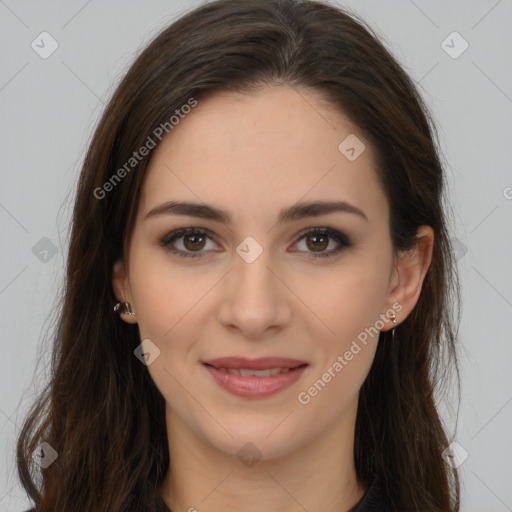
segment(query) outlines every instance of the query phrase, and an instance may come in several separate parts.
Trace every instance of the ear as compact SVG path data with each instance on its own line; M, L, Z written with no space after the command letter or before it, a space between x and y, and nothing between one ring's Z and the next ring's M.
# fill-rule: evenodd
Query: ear
M397 303L401 306L401 309L396 308L397 316L397 325L405 319L414 308L419 298L425 276L430 266L432 259L434 239L434 230L429 226L420 226L417 231L417 243L411 250L400 252L395 263L395 267L391 276L388 296L386 302L388 307ZM381 330L386 331L395 327L395 324L388 322L386 326Z
M129 280L125 270L125 266L123 261L120 259L114 263L113 270L112 282L114 293L118 301L122 303L128 302L129 303L134 314L132 315L121 313L119 317L129 324L133 324L137 323L134 305Z

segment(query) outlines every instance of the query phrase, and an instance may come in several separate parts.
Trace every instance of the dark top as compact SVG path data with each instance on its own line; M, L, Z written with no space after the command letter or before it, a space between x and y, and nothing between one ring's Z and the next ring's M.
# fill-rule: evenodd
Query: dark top
M349 512L387 512L381 489L378 480L375 480L361 499ZM157 507L154 512L172 512L167 506L160 495L157 496Z
M387 511L378 479L377 478L370 486L367 491L361 499L349 512L387 512ZM157 505L154 512L172 512L167 506L159 493L157 496ZM34 507L26 512L34 512Z

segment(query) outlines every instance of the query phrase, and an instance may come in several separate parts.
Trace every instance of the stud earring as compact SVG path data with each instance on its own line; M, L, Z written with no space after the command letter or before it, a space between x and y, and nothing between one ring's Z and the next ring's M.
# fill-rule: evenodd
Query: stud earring
M115 304L114 308L113 308L115 312L117 312L123 307L124 307L124 311L120 311L120 315L126 314L128 315L132 315L136 314L132 311L130 304L128 302L124 302L124 303L119 302Z
M120 316L121 315L125 314L126 315L132 315L136 314L132 311L131 306L128 302L126 302L123 292L123 303L119 302L116 303L114 307L114 312L116 312L120 311ZM120 310L123 306L124 310L125 311L121 311Z

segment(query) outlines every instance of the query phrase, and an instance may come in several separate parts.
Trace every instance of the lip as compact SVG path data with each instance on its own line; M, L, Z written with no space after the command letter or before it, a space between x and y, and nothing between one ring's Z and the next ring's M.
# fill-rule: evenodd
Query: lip
M249 359L241 357L233 356L203 361L203 363L219 368L243 369L262 370L269 368L288 368L293 369L306 364L307 362L290 358L274 357L266 357L255 359Z
M229 357L203 362L203 366L207 369L215 382L223 389L237 396L248 398L262 398L270 396L286 389L298 380L309 366L306 362L287 358L270 357L250 360L245 358ZM266 377L236 375L219 369L221 368L261 370L271 368L288 368L288 372Z

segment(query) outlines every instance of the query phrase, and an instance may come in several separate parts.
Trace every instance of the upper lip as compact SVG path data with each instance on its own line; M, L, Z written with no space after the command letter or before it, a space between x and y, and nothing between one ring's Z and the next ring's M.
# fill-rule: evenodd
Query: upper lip
M307 364L307 362L290 358L272 357L266 357L255 359L250 359L232 356L233 357L227 357L208 360L202 362L204 363L219 368L246 369L261 370L275 368L288 368L292 369Z

